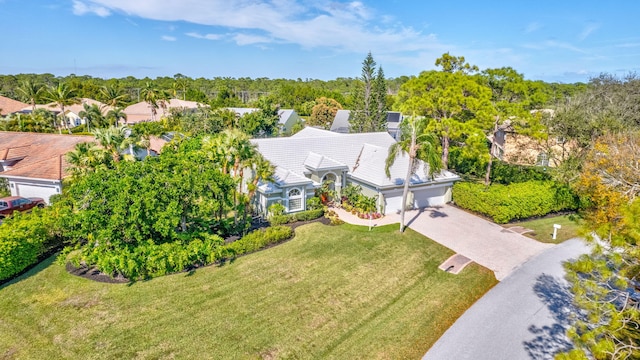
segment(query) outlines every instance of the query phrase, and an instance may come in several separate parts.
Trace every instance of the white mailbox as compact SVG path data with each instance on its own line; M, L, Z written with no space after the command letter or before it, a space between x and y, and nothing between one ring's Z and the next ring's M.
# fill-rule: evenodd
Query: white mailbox
M553 235L552 239L555 240L556 240L557 234L557 230L561 228L561 225L559 224L554 224L553 227L554 228Z

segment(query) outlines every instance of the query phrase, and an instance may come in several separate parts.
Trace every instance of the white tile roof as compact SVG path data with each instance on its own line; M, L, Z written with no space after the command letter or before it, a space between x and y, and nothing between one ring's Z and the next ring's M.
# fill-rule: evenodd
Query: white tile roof
M323 130L318 128L312 127L307 126L300 131L291 136L290 138L298 138L321 137L325 137L340 136L340 134L330 131Z
M314 152L310 152L304 162L304 166L312 170L334 169L339 168L348 168L346 164L336 161L326 156Z
M286 184L290 181L299 181L303 178L309 180L303 175L308 172L306 165L331 166L344 164L353 177L379 187L401 185L406 173L408 162L408 157L398 157L391 169L391 179L387 178L384 171L385 161L388 154L388 148L396 141L386 132L346 134L340 134L328 135L329 131L314 129L298 136L262 139L253 139L252 142L257 145L258 149L266 159L279 168L279 171L289 170L288 174L281 173L277 178L278 184ZM417 173L412 179L412 183L422 183L431 181L424 174L424 168L420 161ZM456 178L455 174L449 173L442 176ZM311 132L319 134L311 137Z

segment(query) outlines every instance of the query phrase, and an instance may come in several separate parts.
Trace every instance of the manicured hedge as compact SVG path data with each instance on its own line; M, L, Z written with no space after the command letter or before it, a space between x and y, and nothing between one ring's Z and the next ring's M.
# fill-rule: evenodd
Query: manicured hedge
M4 223L0 227L0 280L5 280L19 273L31 265L35 264L43 254L53 246L52 241L52 223L45 210L37 209L33 213L25 214L21 214L17 213L13 216L4 220Z
M578 198L568 187L560 185L552 181L530 181L519 183L513 183L509 185L493 184L487 188L482 183L462 182L456 183L453 188L453 200L457 206L491 217L495 223L506 223L513 220L545 215L551 213L566 210L577 210L579 203Z
M531 180L544 181L551 180L551 175L547 169L539 166L531 166L510 164L500 161L495 161L492 166L491 179L492 183L508 184L522 182L533 181Z
M250 233L238 240L226 245L224 250L227 256L236 256L256 251L261 249L267 246L281 242L290 238L293 236L293 230L287 226L274 226L264 229L260 229Z
M316 219L322 217L324 213L324 209L320 208L318 209L310 210L289 214L280 215L276 215L269 217L269 221L271 225L279 225L296 222L297 221L307 221Z

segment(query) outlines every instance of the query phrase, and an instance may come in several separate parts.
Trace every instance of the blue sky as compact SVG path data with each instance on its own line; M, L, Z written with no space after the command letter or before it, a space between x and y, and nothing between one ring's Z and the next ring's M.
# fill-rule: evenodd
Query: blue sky
M640 22L636 19L640 9L640 2L632 0L622 1L569 0L555 1L505 1L363 0L359 1L283 0L0 0L0 30L3 35L3 53L0 57L0 74L41 73L89 75L103 78L132 76L139 77L172 76L179 73L192 77L260 77L298 79L330 79L359 76L362 61L369 50L388 77L417 75L420 71L434 69L434 60L446 52L465 58L482 69L509 66L524 74L527 79L566 83L584 81L603 72L621 75L640 69Z

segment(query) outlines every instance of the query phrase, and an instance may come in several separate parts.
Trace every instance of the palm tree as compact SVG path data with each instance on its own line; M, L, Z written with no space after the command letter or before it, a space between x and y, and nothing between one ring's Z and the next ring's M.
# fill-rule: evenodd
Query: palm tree
M64 127L68 129L70 135L71 131L66 121L65 106L67 106L79 103L80 101L76 94L76 89L71 88L65 83L60 82L57 86L52 86L48 88L44 96L46 100L53 102L59 106L61 111L60 113L61 117L61 121Z
M112 109L120 107L123 105L127 95L122 93L120 89L115 86L105 85L100 88L99 94L101 99L104 104L111 107Z
M106 119L110 121L111 120L113 120L113 123L109 126L117 127L120 120L121 119L127 119L127 115L123 110L123 108L117 107L115 107L108 111L106 115Z
M102 112L98 105L94 104L90 105L84 102L83 107L85 109L78 114L81 118L85 119L87 127L87 131L90 131L90 123L94 122L94 125L101 126L103 125L104 115L103 117Z
M25 80L16 89L22 96L32 107L32 114L36 108L36 103L40 98L44 89L42 85L35 83L30 80Z
M109 160L109 155L106 150L99 147L94 142L88 142L84 143L79 143L75 145L74 149L65 155L67 162L71 165L68 169L74 179L76 179L94 171L99 167L105 166Z
M425 162L425 171L428 171L430 176L434 173L439 172L442 167L442 164L437 147L438 139L436 135L425 131L427 122L426 118L412 116L403 121L401 125L401 137L399 141L391 146L385 164L385 172L387 177L391 178L390 169L394 163L397 157L403 154L408 154L409 158L406 175L404 182L404 187L402 201L400 227L400 231L403 232L405 227L405 211L411 176L415 173L418 163L416 159L421 160Z
M146 82L144 87L141 90L141 95L144 101L148 103L151 110L151 120L155 121L157 113L157 109L160 107L164 109L166 106L166 101L169 97L167 92L154 86L151 82Z
M258 184L261 181L274 182L275 166L265 159L263 155L258 152L256 152L250 164L252 171L253 178L251 182L248 186L248 196L250 201L256 193Z
M99 143L111 156L114 162L119 162L121 159L121 155L120 151L124 149L129 144L125 144L126 136L126 127L110 127L105 129L94 129L92 132L96 139Z

